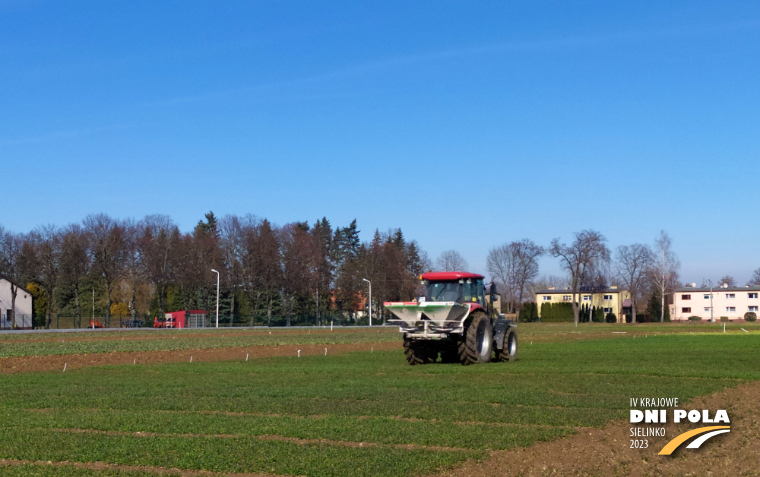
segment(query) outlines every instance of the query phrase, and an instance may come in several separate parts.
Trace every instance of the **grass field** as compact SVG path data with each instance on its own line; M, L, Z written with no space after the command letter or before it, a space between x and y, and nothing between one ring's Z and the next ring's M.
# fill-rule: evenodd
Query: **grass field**
M626 417L630 397L676 397L687 399L737 385L743 381L760 379L759 329L730 325L726 334L718 324L622 327L613 325L520 325L520 359L516 362L469 366L441 364L408 367L400 351L199 363L94 367L67 371L0 375L0 458L37 462L103 462L135 467L123 469L96 469L30 464L0 467L1 475L87 476L94 475L154 476L153 470L141 466L224 472L257 472L288 475L332 476L347 475L413 475L439 471L470 458L485 459L488 450L507 449L565 436ZM339 339L371 343L400 338L397 333L360 330L337 334L257 334L238 331L239 336L167 336L130 344L135 350L163 349L185 339L181 346L230 346L272 344L266 340L318 343ZM69 345L17 336L0 340L0 356L105 352L130 340L72 341Z

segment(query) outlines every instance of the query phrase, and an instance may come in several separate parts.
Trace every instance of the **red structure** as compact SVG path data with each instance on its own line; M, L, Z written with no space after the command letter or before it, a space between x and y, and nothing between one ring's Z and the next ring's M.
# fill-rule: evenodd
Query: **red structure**
M155 327L170 328L186 328L190 324L187 319L186 310L170 312L165 314L165 319L160 321L160 324ZM187 315L202 315L205 322L206 310L188 310ZM196 323L194 326L198 326Z

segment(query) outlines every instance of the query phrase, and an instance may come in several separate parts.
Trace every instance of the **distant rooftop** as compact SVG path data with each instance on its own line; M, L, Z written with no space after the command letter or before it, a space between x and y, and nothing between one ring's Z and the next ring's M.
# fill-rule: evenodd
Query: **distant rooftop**
M726 287L714 286L712 289L713 293L722 291L727 292L745 292L749 291L754 292L760 292L760 286L732 286ZM675 289L675 293L693 292L700 293L705 292L709 293L711 291L710 287L680 287Z

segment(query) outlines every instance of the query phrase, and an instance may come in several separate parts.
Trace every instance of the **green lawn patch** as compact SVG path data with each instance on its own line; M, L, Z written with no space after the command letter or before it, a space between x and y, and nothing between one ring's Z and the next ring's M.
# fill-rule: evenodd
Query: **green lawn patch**
M466 367L444 364L408 367L400 351L218 362L88 368L59 372L0 375L0 458L51 461L105 462L227 472L266 472L290 475L379 475L398 476L433 472L472 458L485 459L488 450L513 448L568 435L587 427L602 427L612 420L626 418L630 397L677 397L683 401L760 378L759 337L745 333L688 333L609 337L596 331L586 340L534 342L522 337L519 361ZM57 476L69 469L37 469ZM262 440L262 436L281 436L276 440Z

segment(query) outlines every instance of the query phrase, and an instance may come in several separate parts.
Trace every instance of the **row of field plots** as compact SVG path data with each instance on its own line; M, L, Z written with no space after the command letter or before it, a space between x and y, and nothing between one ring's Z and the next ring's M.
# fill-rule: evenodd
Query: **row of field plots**
M155 475L164 469L226 473L326 476L372 475L383 476L423 475L442 471L470 459L487 459L489 451L529 446L538 441L556 439L627 417L630 397L667 396L684 400L760 378L760 336L757 330L718 332L718 328L692 328L695 332L663 333L657 326L633 328L521 326L519 361L465 367L457 364L406 365L402 351L365 351L349 353L226 361L90 367L60 371L0 374L0 465L0 475L88 476L93 475ZM618 329L625 329L630 334L611 334Z

